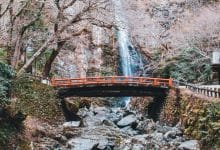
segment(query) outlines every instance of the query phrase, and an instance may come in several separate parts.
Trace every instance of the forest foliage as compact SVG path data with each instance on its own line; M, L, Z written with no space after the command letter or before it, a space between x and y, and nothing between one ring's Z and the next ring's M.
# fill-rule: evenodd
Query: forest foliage
M11 89L11 83L13 78L15 74L15 73L12 68L8 65L4 63L0 62L0 106L4 106L10 102L9 97L10 87Z

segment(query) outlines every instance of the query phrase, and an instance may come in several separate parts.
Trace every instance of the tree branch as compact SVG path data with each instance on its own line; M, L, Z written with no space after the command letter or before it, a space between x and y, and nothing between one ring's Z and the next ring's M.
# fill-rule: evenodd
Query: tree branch
M32 1L30 0L28 0L23 6L17 13L17 14L14 15L13 21L15 21L16 18L21 15L21 14L27 6L29 3L30 2Z
M5 15L5 14L9 9L10 8L12 3L13 3L13 0L10 0L6 8L2 13L0 11L0 18ZM1 5L0 8L1 10Z

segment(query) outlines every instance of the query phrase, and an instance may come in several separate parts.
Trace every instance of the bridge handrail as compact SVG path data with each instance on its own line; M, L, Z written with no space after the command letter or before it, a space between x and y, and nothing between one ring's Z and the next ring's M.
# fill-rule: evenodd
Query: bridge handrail
M174 86L179 87L180 85L185 86L185 87L193 92L204 95L210 97L216 98L220 98L220 88L210 88L206 87L206 88L199 86L195 84L185 83L187 82L182 82L177 80L173 80L174 84Z
M104 77L95 77L77 78L65 78L55 79L51 79L51 85L55 87L62 86L73 86L91 84L111 84L121 84L125 83L130 84L135 83L140 84L144 84L156 86L165 86L172 87L173 85L173 80L171 79L156 78L140 77L119 76L106 76Z

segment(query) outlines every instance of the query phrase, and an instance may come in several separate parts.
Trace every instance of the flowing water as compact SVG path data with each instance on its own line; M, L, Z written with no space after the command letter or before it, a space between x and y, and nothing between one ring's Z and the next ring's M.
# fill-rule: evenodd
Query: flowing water
M124 12L123 9L122 4L120 0L113 0L113 3L115 7L115 17L117 28L117 35L119 46L120 61L120 65L121 71L123 76L142 76L143 70L143 63L142 59L140 55L135 49L131 42L130 41L129 37L128 28L126 20L126 18L123 13ZM127 107L130 101L130 97L123 97L122 100L125 104Z

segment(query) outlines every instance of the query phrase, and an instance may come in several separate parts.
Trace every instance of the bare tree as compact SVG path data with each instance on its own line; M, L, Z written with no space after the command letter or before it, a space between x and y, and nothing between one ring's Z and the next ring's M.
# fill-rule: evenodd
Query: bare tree
M49 45L55 42L56 43L56 47L52 52L50 57L47 61L44 68L44 76L48 76L49 73L51 68L51 65L54 60L64 45L66 41L68 41L72 37L81 35L83 33L90 33L88 29L86 24L93 24L104 27L111 28L112 24L104 21L99 18L96 18L90 14L97 12L101 10L105 10L107 9L108 1L104 0L86 0L78 1L74 0L61 2L58 0L55 1L57 11L58 9L57 18L54 24L54 31L42 45L32 56L22 67L18 72L18 75L21 75L37 58L41 56L41 55ZM67 11L72 9L75 13L67 15ZM80 5L82 7L76 7L77 5L79 6ZM77 27L80 26L80 28Z
M24 15L26 15L28 7L30 7L29 9L31 9L31 7L29 4L31 2L30 0L26 2L19 12L12 18L11 25L14 26L18 27L21 25L15 24L21 22L22 26L19 28L15 30L17 30L15 43L14 50L11 62L11 66L16 69L18 67L18 63L20 59L22 44L22 39L24 34L29 28L35 24L35 22L39 20L41 16L41 13L44 7L45 1L41 1L43 2L40 4L38 9L36 10L35 15L33 18L32 15L30 19L29 17L27 18L31 20L29 21L23 21L23 19L26 19ZM37 4L35 3L34 3L35 5Z
M7 55L8 55L7 59L9 64L15 69L17 69L20 58L22 51L22 46L24 42L23 36L24 36L27 31L28 30L33 26L34 26L37 21L41 18L42 11L44 7L45 3L45 0L39 2L35 0L17 1L13 0L9 0L4 11L1 12L1 4L0 7L0 19L4 16L8 21L5 31L6 32L8 33L7 44Z

